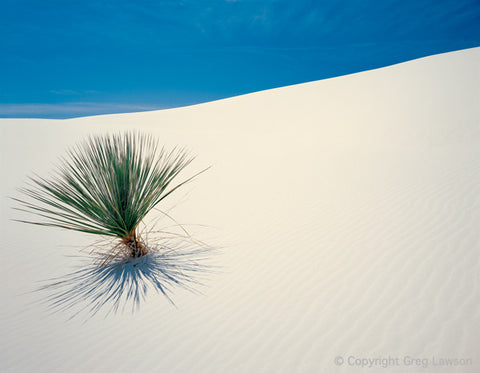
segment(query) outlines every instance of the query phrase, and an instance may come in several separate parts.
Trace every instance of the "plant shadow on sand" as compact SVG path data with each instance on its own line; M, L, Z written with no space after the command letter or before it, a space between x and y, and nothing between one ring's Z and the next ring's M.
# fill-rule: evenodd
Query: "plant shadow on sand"
M200 293L198 288L204 286L210 275L218 270L211 264L212 254L217 253L216 249L192 238L191 235L162 231L149 232L145 244L149 249L149 254L139 257L132 257L122 250L123 244L114 245L109 241L102 240L88 247L92 249L87 253L83 250L83 255L73 256L81 261L76 271L61 277L48 280L47 284L37 289L42 295L41 303L46 303L52 312L73 312L71 319L85 312L92 317L100 311L105 311L107 316L112 313L129 311L133 313L138 310L149 292L163 295L174 306L172 296L174 288L183 288L195 293ZM113 247L107 254L103 247ZM182 230L186 231L183 226L179 226Z

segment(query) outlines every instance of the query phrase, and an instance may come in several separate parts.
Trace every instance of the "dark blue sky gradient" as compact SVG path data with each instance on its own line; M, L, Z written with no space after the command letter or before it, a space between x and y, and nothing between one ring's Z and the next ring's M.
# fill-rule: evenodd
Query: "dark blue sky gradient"
M156 0L82 0L1 0L0 5L0 117L33 117L62 118L106 113L136 111L188 105L276 87L327 78L385 66L429 55L480 46L480 0L375 0L326 1L286 0L267 1L245 0Z

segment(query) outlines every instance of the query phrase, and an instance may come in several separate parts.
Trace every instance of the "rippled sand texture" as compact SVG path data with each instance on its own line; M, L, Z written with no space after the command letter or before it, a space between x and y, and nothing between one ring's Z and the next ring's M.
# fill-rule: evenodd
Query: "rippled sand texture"
M83 235L10 222L14 214L7 199L2 200L2 231L3 243L0 334L0 371L5 372L203 372L207 373L298 372L480 372L480 48L424 58L386 68L333 79L277 89L191 107L144 113L102 116L67 120L0 120L2 135L2 194L11 196L32 170L44 175L67 147L90 133L134 129L152 133L168 146L179 144L198 154L196 167L214 166L189 186L188 195L180 193L170 202L178 206L171 212L179 222L205 224L211 228L199 230L200 237L222 247L222 254L215 259L222 271L212 276L201 296L180 289L173 294L175 308L163 296L151 293L139 311L67 321L67 313L50 314L47 306L31 302L37 296L28 292L42 280L65 274L78 263L68 256L90 241ZM401 368L359 368L360 358L398 359ZM443 368L433 365L433 358L473 359L467 366ZM426 359L428 366L404 366L406 357Z

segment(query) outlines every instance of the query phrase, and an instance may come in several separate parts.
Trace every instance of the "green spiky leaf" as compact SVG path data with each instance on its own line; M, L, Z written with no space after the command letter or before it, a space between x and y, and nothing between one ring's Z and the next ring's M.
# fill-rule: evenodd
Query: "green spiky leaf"
M31 184L20 190L28 199L14 199L22 205L18 210L34 213L43 219L36 221L19 220L27 223L57 227L94 234L123 238L131 234L146 215L166 197L198 174L180 183L174 183L175 178L194 160L183 149L175 149L169 152L164 149L159 149L156 141L150 136L133 133L89 137L84 143L71 149L61 161L60 165L50 179L35 176L30 178Z

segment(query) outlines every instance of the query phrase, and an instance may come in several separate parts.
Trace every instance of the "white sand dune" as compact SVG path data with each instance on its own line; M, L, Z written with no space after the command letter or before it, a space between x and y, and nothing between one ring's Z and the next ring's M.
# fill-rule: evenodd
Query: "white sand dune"
M0 372L248 372L480 372L480 47L425 58L385 68L332 79L271 90L185 108L131 114L111 115L64 120L0 119L2 159L1 195L11 197L32 171L45 176L65 149L90 134L134 129L152 133L166 146L184 145L198 155L191 172L211 164L212 168L171 200L171 205L180 202L172 212L178 222L209 225L196 234L223 249L214 261L222 267L198 296L179 288L174 294L175 308L163 296L151 293L137 313L126 312L67 321L68 313L51 314L47 306L31 302L39 296L30 292L39 281L69 273L78 263L68 256L90 242L89 236L12 222L16 214L7 198L2 199L2 247L0 339ZM361 359L385 358L391 366L360 367ZM438 367L441 358L458 358L463 366ZM408 357L421 359L407 366Z

